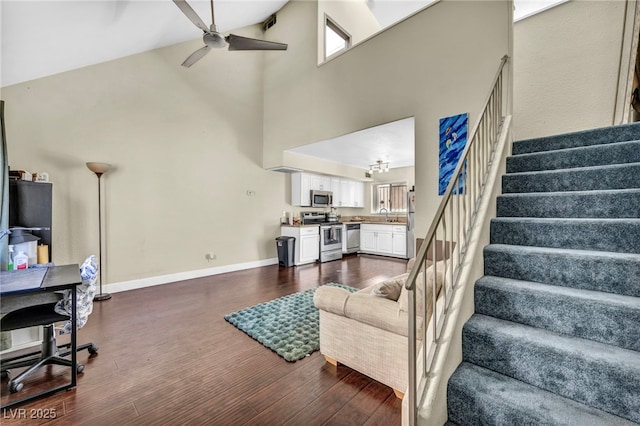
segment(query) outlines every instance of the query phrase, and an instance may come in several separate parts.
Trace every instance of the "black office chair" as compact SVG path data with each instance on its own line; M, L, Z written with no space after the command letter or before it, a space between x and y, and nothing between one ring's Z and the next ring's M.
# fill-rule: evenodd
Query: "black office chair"
M66 291L63 299L58 302L29 306L10 312L0 320L0 330L8 331L36 326L43 326L43 339L40 351L2 359L0 363L0 372L3 379L9 377L9 370L25 367L30 367L8 382L10 393L20 392L23 388L23 381L42 366L54 364L72 367L72 361L66 358L71 352L71 343L57 345L56 338L55 323L65 321L63 332L70 332L71 326L70 315L71 291ZM81 267L82 284L77 286L77 328L82 327L86 322L88 316L91 312L93 300L96 289L97 268L94 256L90 256ZM92 356L97 354L98 348L93 342L76 346L78 352L86 349ZM77 373L82 373L84 369L83 364L77 363L76 368Z

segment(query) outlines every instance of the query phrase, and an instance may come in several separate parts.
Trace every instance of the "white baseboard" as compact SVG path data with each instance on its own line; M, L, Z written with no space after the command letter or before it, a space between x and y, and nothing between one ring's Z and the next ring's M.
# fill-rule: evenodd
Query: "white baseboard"
M270 265L278 264L278 258L272 258L257 261L241 263L177 273L134 280L112 283L104 285L104 290L109 293L114 293L159 285L197 278L216 275L224 273L255 268Z

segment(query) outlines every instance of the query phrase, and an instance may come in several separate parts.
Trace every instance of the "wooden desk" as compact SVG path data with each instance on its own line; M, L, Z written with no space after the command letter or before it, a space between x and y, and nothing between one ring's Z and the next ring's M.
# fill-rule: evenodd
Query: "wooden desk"
M71 316L72 330L70 337L71 343L71 356L72 362L70 383L59 386L1 405L0 409L6 409L22 403L46 396L62 390L73 389L77 383L77 374L76 370L77 360L76 347L77 349L76 334L77 318L76 314L77 300L76 286L82 283L78 264L55 266L46 268L44 274L36 268L25 271L0 271L0 312L8 312L26 306L48 302L42 302L43 298L61 290L70 289L72 296L72 312Z

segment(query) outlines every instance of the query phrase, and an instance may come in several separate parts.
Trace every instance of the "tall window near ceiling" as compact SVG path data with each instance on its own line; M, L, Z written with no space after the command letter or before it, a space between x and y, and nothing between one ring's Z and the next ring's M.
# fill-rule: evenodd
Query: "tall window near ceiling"
M390 213L407 213L407 187L406 183L386 183L384 184L372 185L373 190L372 193L372 212L379 213L381 209L386 209Z
M324 36L325 56L325 60L347 49L351 46L351 36L328 16L325 14Z

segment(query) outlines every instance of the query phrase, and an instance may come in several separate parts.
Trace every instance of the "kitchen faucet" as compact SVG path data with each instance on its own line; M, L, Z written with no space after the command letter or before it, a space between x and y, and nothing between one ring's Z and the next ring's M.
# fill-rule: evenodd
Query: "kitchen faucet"
M388 210L386 208L381 208L379 211L379 213L382 213L383 209L385 213L385 222L388 222L389 221L388 216Z

